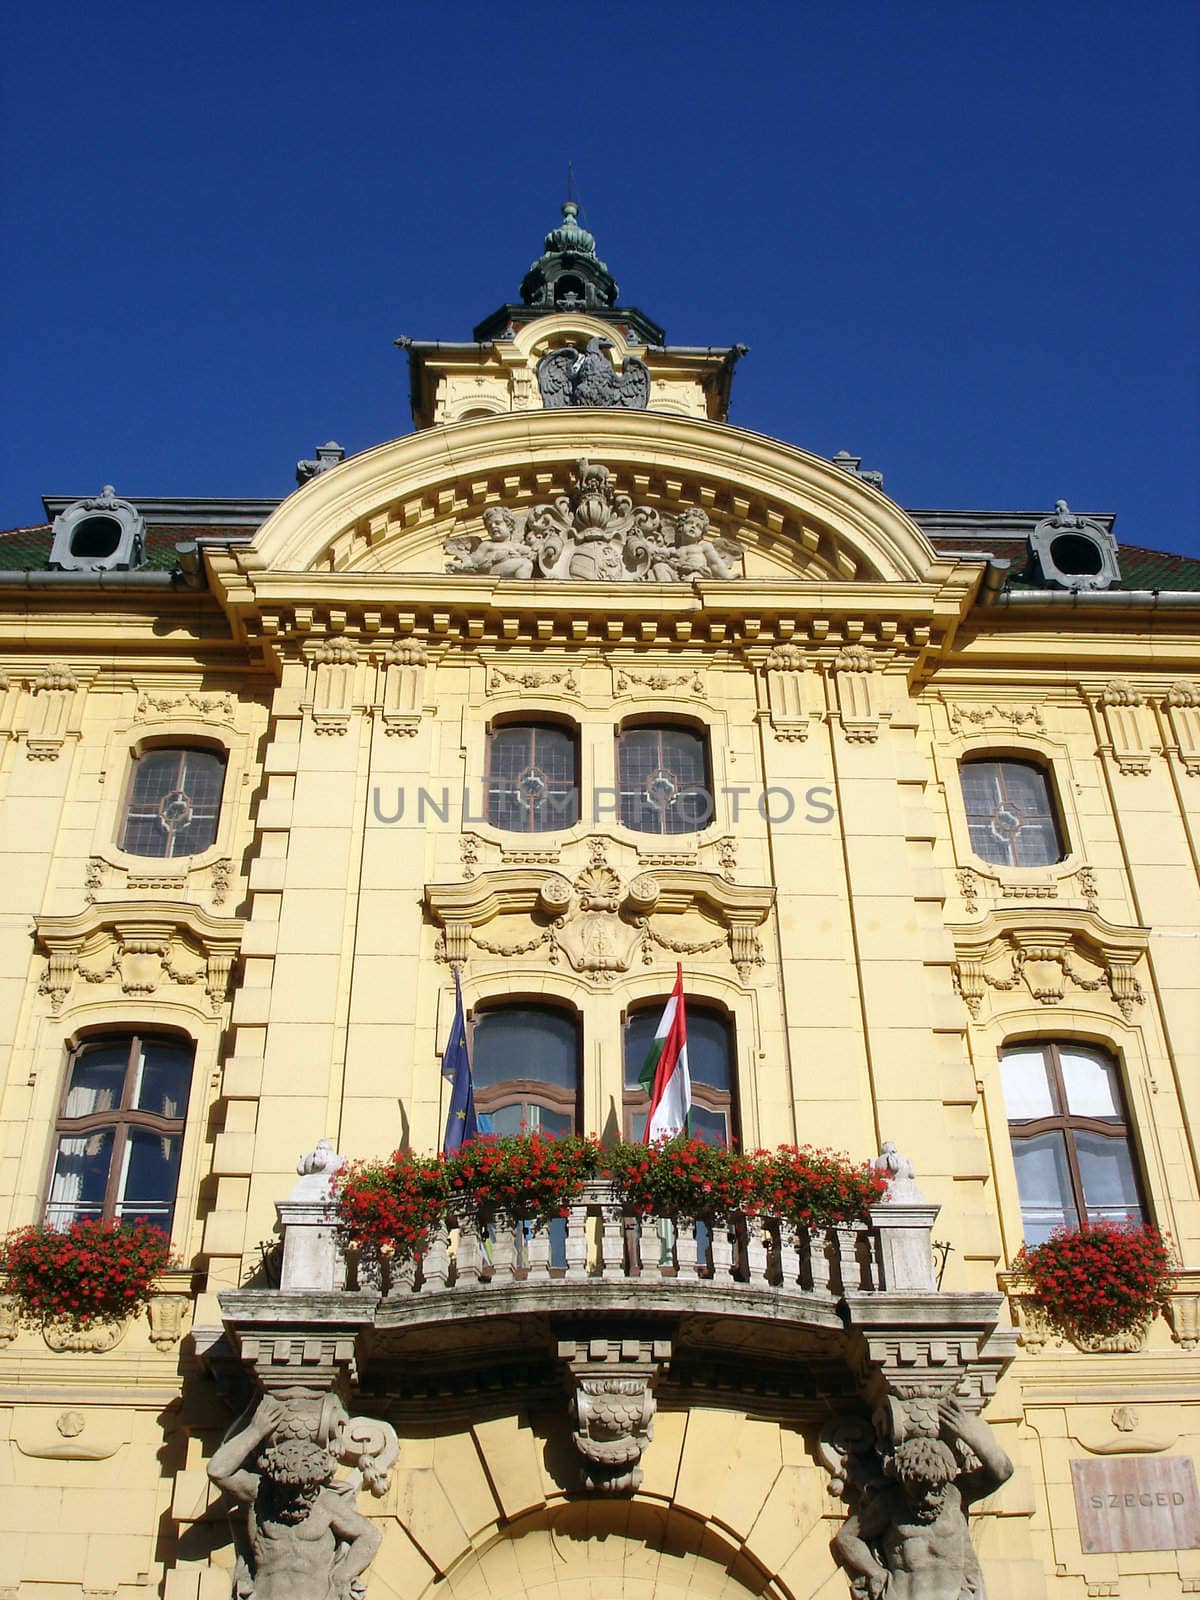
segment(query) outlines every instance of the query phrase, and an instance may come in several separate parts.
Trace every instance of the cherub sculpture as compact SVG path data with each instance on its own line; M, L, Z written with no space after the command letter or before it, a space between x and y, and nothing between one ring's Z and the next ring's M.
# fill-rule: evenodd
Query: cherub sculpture
M727 562L740 558L744 553L741 546L730 540L712 536L708 515L702 507L691 507L675 517L672 524L673 542L656 544L653 548L650 568L646 576L654 581L694 581L709 576L730 581L735 576Z
M359 1478L335 1479L338 1458L275 1398L265 1394L249 1421L222 1444L209 1462L208 1477L246 1507L250 1561L241 1560L235 1579L237 1600L359 1600L366 1590L359 1578L378 1550L382 1534L354 1508Z
M515 515L508 508L493 506L484 511L483 520L487 535L483 538L469 535L447 540L445 548L452 558L446 569L451 572L475 571L488 573L493 576L528 579L533 576L537 550L519 534Z
M955 1399L943 1398L936 1409L937 1434L911 1433L883 1451L883 1470L862 1486L860 1501L832 1542L835 1555L851 1575L853 1591L859 1600L984 1600L984 1587L979 1563L970 1536L966 1511L973 1502L993 1492L1010 1477L1014 1468L982 1418L966 1411Z

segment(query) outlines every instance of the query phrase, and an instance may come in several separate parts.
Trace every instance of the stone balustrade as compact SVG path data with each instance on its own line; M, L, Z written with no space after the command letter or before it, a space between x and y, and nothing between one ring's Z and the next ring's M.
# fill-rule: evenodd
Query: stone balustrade
M485 1294L517 1285L611 1283L734 1286L833 1301L848 1293L935 1292L931 1232L937 1208L933 1205L884 1203L872 1209L869 1222L808 1228L768 1215L739 1216L727 1224L714 1224L702 1218L664 1218L633 1211L607 1183L594 1182L552 1221L519 1221L499 1210L481 1220L474 1211L448 1215L420 1259L394 1260L370 1252L345 1260L339 1252L333 1214L328 1204L287 1202L278 1206L284 1247L281 1288L306 1291L375 1290L391 1301L411 1296Z

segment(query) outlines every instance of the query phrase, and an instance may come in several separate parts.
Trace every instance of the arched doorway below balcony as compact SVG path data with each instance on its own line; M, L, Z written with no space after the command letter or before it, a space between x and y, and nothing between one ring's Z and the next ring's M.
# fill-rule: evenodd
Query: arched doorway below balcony
M551 1503L520 1518L459 1560L445 1578L428 1589L421 1600L490 1600L749 1600L785 1600L796 1591L775 1581L745 1545L712 1524L672 1506L639 1499L595 1498ZM828 1529L818 1516L812 1525L812 1583L801 1592L813 1596L834 1573L828 1547ZM371 1600L390 1600L388 1536L371 1572L369 1592Z

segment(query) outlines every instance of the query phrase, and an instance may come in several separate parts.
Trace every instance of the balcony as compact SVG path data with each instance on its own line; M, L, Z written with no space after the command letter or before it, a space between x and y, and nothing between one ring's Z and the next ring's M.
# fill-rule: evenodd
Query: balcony
M226 1360L236 1356L266 1389L329 1388L349 1377L394 1421L473 1412L484 1404L555 1405L568 1396L586 1488L630 1488L656 1404L754 1405L792 1416L878 1404L882 1395L953 1394L983 1404L1014 1351L1013 1331L998 1327L1002 1296L939 1292L930 1237L937 1211L912 1185L870 1210L869 1222L806 1229L774 1216L737 1217L732 1226L634 1213L606 1181L589 1182L556 1222L538 1224L450 1211L421 1259L402 1262L343 1256L328 1193L305 1178L279 1210L283 1253L280 1287L223 1293ZM588 1408L598 1394L620 1393L642 1442L625 1440L622 1472L608 1472L599 1452L589 1453Z

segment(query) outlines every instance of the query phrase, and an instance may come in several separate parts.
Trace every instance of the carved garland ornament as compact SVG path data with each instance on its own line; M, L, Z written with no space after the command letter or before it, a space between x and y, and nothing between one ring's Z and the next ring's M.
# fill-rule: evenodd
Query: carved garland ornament
M987 990L1010 994L1024 985L1031 997L1042 1005L1059 1004L1070 987L1085 993L1106 992L1125 1018L1131 1017L1134 1007L1144 1003L1145 995L1135 970L1147 947L1146 930L1117 928L1093 912L1037 911L990 912L980 924L952 930L958 959L954 969L954 984L972 1016L978 1019Z
M743 983L765 961L758 930L770 912L774 890L741 886L715 875L690 868L640 872L626 883L601 859L579 872L573 881L556 872L505 868L474 873L465 883L427 886L426 899L431 916L441 929L437 958L456 966L466 961L473 950L505 960L544 951L549 966L566 965L597 983L608 983L637 964L653 966L655 946L676 955L709 955L725 947Z
M500 506L489 507L483 514L484 534L457 534L445 543L451 573L485 573L498 578L574 580L588 582L642 581L687 583L706 578L729 580L736 576L732 566L744 553L740 545L714 534L706 511L696 506L670 517L648 506L635 506L629 495L615 491L608 468L581 458L573 467L574 489L550 503L519 511Z

